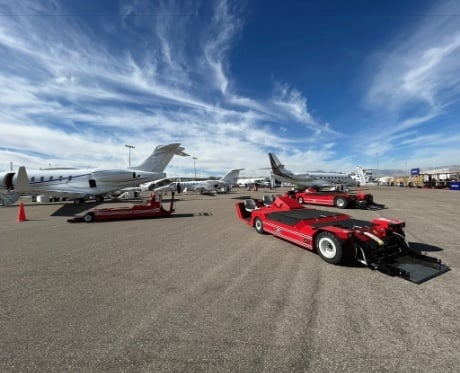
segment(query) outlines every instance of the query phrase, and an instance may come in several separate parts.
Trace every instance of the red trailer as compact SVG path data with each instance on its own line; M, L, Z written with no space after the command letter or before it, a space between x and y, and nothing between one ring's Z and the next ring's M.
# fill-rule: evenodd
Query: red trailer
M135 219L163 217L170 216L174 211L174 194L172 192L169 209L167 210L162 206L161 195L152 195L151 200L144 204L137 204L127 207L96 208L88 212L82 216L77 216L67 221L70 222L82 222L105 221L112 220Z
M344 209L345 208L362 208L364 209L369 208L371 209L384 208L384 205L378 204L374 202L372 194L366 193L359 191L355 194L337 191L319 192L312 188L308 188L303 191L290 191L286 194L292 198L294 198L301 204L312 204L317 205L332 206Z
M279 196L269 206L261 200L248 199L243 202L236 203L236 212L238 217L256 230L259 234L268 233L275 236L317 253L328 263L337 264L350 260L358 262L373 269L377 269L387 274L400 276L415 283L421 283L450 269L439 260L419 253L410 247L405 238L404 228L406 223L398 219L378 218L369 221L359 220L342 213L305 208L295 199L285 196Z

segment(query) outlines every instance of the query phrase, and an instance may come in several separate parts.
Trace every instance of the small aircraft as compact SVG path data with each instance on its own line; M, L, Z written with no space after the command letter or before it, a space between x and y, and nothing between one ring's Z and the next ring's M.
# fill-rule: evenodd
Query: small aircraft
M276 180L293 184L299 187L323 187L339 185L352 186L356 186L357 182L349 174L336 172L318 172L320 171L301 173L294 173L286 169L274 153L268 153L270 162L271 163L272 173Z
M149 182L145 183L139 185L141 191L153 191L158 188L169 185L170 184L176 179L167 177L163 178Z
M232 187L236 182L239 176L239 172L244 169L232 169L225 174L222 178L215 180L212 179L208 180L186 181L179 181L173 182L167 185L159 187L154 189L155 192L168 191L181 191L185 192L190 191L198 191L201 193L213 193L217 191L228 193L232 188Z
M174 155L188 156L178 142L166 145L158 145L150 156L145 159L139 166L131 167L124 169L74 169L70 168L64 169L44 169L27 171L24 166L20 167L17 174L13 172L0 173L0 188L1 198L4 205L13 203L19 198L19 194L35 194L66 198L74 201L75 204L80 204L91 197L95 197L97 202L102 202L106 194L128 187L166 177L164 170Z
M238 178L236 184L240 187L252 186L256 184L259 185L264 186L268 186L271 184L270 183L269 179L262 177L258 177L260 178Z

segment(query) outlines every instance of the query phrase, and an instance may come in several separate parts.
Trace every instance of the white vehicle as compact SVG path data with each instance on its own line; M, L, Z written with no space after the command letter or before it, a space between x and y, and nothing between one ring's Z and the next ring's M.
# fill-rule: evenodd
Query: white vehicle
M262 177L261 177L259 178L239 178L236 183L239 187L243 187L252 186L256 184L259 185L265 186L269 186L270 184L269 180L267 185L267 179Z
M225 175L221 178L217 180L213 180L189 181L181 181L173 182L167 185L154 189L155 192L167 191L171 191L173 190L179 192L196 191L202 193L208 193L221 192L225 193L229 192L238 179L239 173L242 169L232 169Z
M302 187L320 187L340 185L352 186L356 186L357 182L347 173L335 172L321 172L317 171L313 172L297 173L287 170L274 153L269 153L269 158L271 165L273 175L276 180L293 184Z
M24 166L20 167L21 172L26 178L26 183L18 183L19 172L8 172L0 174L0 192L5 192L1 196L3 204L15 203L20 194L29 194L46 195L61 198L73 199L76 204L82 203L90 197L94 197L99 202L103 201L106 194L143 183L166 177L164 170L175 154L187 157L179 143L165 145L158 145L150 156L145 159L139 166L122 169L52 169L26 170Z

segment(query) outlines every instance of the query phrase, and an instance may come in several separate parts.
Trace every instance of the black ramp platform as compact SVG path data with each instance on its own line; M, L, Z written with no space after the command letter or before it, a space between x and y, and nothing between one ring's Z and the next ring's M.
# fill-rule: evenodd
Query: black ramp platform
M362 220L354 219L349 218L351 219L344 220L340 220L335 222L327 221L329 222L319 222L311 225L312 227L317 228L325 226L334 226L352 230L353 229L358 229L366 227L370 227L373 225L371 222Z
M278 212L274 212L267 215L268 219L292 226L296 224L302 220L314 219L318 219L328 217L332 217L341 215L343 214L339 213L313 209L299 209L297 210L293 210Z
M391 262L385 263L387 267L392 269L393 273L400 271L400 276L412 282L419 284L424 282L432 278L440 275L450 270L450 268L436 259L422 255L404 255L392 259Z

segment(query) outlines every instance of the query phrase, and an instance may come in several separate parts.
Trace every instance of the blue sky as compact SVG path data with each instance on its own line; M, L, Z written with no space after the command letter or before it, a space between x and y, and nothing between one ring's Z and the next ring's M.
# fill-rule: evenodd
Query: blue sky
M318 170L354 171L357 164L367 168L420 168L460 164L460 1L359 1L355 0L331 1L232 1L226 0L102 1L18 1L0 0L0 170L26 165L30 168L69 166L119 168L128 165L128 144L136 146L131 153L132 165L139 163L159 144L181 142L188 153L196 158L196 168L198 176L221 175L231 168L245 168L244 175L265 175L269 165L267 152L275 152L288 169L295 171ZM167 169L169 176L193 175L193 159L175 157Z

